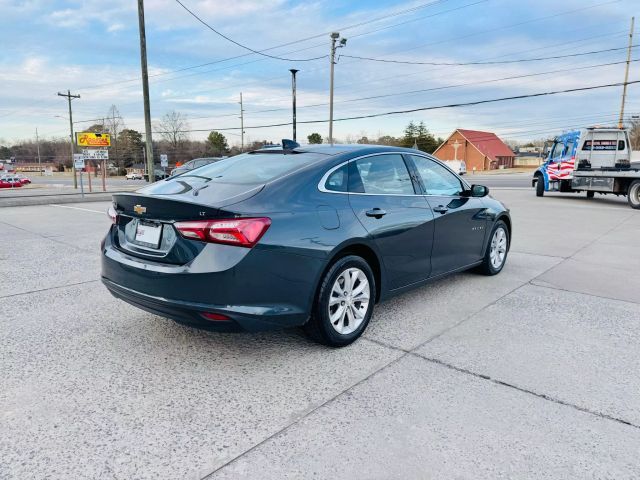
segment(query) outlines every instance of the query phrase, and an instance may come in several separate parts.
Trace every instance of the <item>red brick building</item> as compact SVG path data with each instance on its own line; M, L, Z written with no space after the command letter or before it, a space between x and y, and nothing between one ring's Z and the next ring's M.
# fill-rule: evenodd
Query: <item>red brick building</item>
M457 129L448 137L446 141L435 150L434 155L439 159L444 161L453 160L463 160L466 164L467 171L472 172L474 168L478 171L502 168L512 168L515 160L515 153L493 133L473 130Z

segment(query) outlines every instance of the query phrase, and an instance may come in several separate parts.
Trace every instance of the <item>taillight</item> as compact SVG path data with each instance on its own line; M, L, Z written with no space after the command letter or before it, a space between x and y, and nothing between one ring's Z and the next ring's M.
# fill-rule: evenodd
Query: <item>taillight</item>
M117 222L117 212L112 205L108 209L107 213L113 224L116 224Z
M217 243L241 246L247 248L251 248L259 241L271 224L271 219L264 217L262 218L248 218L228 219L201 221L196 221L176 222L175 226L179 233L185 238L198 240L211 243Z

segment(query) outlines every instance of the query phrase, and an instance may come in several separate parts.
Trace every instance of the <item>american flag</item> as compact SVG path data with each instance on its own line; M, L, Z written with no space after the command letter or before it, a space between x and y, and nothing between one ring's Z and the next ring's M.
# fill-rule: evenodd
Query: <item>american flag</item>
M549 180L560 180L567 179L571 178L574 168L575 164L575 156L573 156L565 161L562 159L558 162L550 163L547 165L546 172L548 176Z

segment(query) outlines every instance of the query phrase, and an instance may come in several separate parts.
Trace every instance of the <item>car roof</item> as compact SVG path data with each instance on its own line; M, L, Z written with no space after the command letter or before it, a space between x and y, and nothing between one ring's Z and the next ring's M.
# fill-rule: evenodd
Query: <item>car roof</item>
M302 145L292 150L292 152L299 153L314 153L328 155L336 155L348 153L367 154L383 152L425 153L413 149L401 147L381 145L365 144L335 144L331 145L327 144L310 144L308 145ZM260 153L259 149L253 153Z

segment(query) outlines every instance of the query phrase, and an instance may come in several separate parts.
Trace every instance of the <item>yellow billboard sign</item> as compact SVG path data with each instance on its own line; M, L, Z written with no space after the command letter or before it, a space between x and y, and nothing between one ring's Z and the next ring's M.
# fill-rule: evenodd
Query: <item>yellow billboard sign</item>
M77 145L85 147L107 147L111 146L110 135L105 133L81 132L76 133Z

